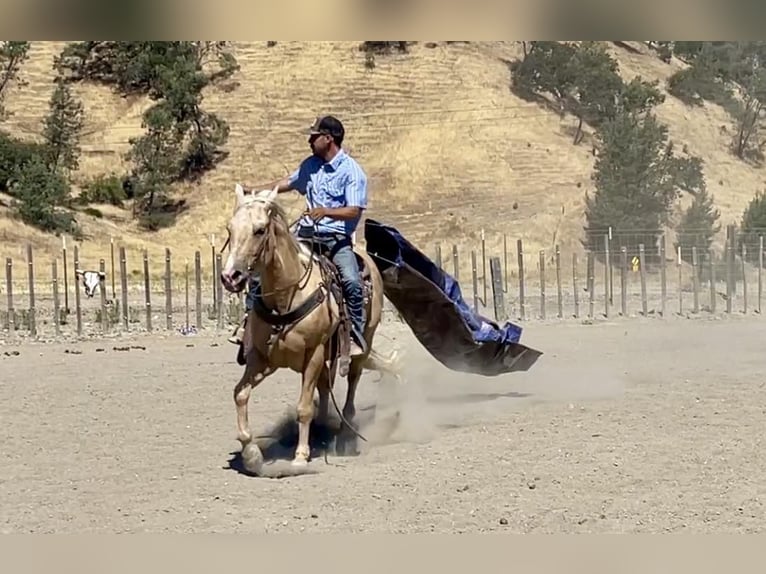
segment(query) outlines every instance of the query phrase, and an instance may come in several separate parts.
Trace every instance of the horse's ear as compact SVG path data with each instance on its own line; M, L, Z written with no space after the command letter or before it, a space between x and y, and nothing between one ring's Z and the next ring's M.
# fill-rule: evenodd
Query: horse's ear
M238 183L235 186L235 193L237 201L237 205L238 204L242 203L245 197L244 189L242 185Z
M265 199L270 203L275 201L278 195L278 185L276 185L273 189L267 192L264 192Z

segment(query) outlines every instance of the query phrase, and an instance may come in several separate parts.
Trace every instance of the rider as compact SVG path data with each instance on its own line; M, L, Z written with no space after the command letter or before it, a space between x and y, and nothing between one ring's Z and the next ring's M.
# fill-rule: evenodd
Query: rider
M261 189L278 187L279 193L295 190L306 197L307 211L298 223L297 235L301 238L310 238L326 247L340 273L344 296L351 319L351 357L366 353L366 344L363 336L365 317L362 283L356 257L353 251L352 237L361 218L362 212L367 206L367 176L358 163L342 148L345 132L343 124L335 117L328 115L317 119L306 132L309 136L308 142L312 152L289 177L256 188ZM252 299L257 283L257 278L251 282L246 304L247 311L252 308ZM241 325L230 341L240 344L243 331ZM246 190L252 190L252 186L246 186Z

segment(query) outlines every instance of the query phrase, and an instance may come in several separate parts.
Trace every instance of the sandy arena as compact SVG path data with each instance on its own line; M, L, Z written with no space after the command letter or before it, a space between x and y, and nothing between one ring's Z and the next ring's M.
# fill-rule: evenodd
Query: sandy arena
M249 477L228 466L238 448L232 389L241 371L224 336L140 336L82 343L0 346L0 415L3 431L0 463L0 532L66 533L83 532L543 532L751 532L763 530L766 463L761 446L766 398L764 364L766 322L759 318L732 317L716 320L618 320L594 325L525 323L524 342L547 353L530 372L489 380L448 371L426 354L402 324L384 323L377 341L380 349L407 348L405 385L393 389L375 373L365 373L358 396L358 420L370 443L360 443L357 457L317 456L309 466L317 473L277 480ZM299 390L298 375L282 371L254 390L249 413L255 434L292 413ZM400 408L398 426L390 433L384 414ZM346 381L338 382L337 395L342 405Z

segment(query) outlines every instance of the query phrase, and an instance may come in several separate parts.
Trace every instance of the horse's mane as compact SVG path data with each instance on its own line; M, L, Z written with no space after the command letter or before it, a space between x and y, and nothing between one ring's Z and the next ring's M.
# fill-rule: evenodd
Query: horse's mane
M245 197L244 205L250 205L254 203L261 203L267 206L270 219L274 220L283 227L282 231L290 245L299 252L302 251L301 245L289 230L290 224L285 208L276 201L267 202L257 195L250 195Z

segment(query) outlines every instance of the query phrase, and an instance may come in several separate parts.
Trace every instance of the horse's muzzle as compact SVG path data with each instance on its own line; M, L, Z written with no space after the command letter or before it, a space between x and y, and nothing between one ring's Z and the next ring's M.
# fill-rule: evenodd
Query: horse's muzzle
M226 290L232 293L238 293L244 290L247 280L247 276L236 269L230 272L223 271L220 277L223 285Z

